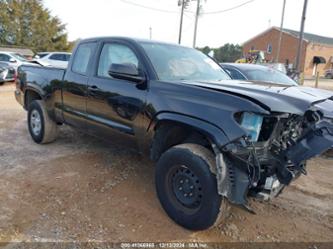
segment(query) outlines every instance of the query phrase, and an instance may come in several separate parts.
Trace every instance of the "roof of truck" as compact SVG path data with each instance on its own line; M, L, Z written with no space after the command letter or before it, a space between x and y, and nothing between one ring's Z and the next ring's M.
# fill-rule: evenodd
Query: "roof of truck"
M82 43L92 41L108 40L111 39L127 41L131 42L142 43L162 44L169 45L173 45L177 46L188 47L186 46L180 45L176 43L166 42L162 41L154 40L139 38L132 37L116 36L106 36L104 37L93 37L80 40L79 43Z

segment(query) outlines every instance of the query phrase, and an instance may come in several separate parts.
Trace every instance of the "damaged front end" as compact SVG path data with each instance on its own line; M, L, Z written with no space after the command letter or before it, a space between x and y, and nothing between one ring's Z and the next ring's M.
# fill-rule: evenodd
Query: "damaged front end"
M288 185L295 179L302 174L306 174L306 161L325 152L333 146L333 118L325 116L325 112L313 107L307 111L303 115L284 113L273 113L270 115L263 115L244 112L236 113L234 117L237 122L245 131L245 135L228 144L218 151L216 158L217 164L218 189L220 194L228 198L231 203L243 205L247 208L247 196L253 196L262 198L267 200L278 195L286 185Z

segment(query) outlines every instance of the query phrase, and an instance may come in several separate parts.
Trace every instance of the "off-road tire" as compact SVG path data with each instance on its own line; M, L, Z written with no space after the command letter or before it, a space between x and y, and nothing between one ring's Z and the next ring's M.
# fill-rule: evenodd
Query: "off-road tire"
M28 108L28 116L27 118L28 122L28 126L29 132L32 138L36 143L40 144L44 144L53 142L56 138L58 134L58 126L54 121L50 119L49 115L47 113L44 102L41 100L35 100L30 103L30 104ZM38 113L40 117L40 131L41 132L37 133L33 131L32 122L32 115Z
M183 144L172 147L163 154L157 163L155 175L155 182L158 197L164 209L171 219L172 219L178 224L190 230L203 230L220 223L222 219L226 217L229 210L227 202L222 196L218 194L217 185L217 181L215 173L215 158L212 152L200 145L194 144ZM185 179L191 185L180 185L181 179ZM193 193L186 191L193 187L195 181ZM187 197L182 198L182 193L187 194ZM193 200L188 196L192 193ZM191 204L194 200L198 199L195 203ZM181 188L183 192L179 190Z

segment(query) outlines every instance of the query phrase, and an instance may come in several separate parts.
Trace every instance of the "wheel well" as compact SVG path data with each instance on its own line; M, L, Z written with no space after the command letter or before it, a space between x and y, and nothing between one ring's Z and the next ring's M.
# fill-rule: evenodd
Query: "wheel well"
M28 108L30 104L33 100L40 100L42 99L40 95L36 92L31 90L27 90L25 93L25 106L24 104L25 109L29 109Z
M191 126L175 122L168 121L164 121L155 127L155 133L154 138L152 143L150 156L153 161L157 161L164 152L173 146L184 143L190 143L202 145L213 152L210 140L201 132L197 129Z

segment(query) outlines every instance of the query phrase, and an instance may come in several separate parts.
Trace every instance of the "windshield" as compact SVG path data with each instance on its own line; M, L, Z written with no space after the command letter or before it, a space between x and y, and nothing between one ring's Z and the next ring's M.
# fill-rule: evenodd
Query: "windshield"
M248 79L248 80L255 81L260 81L274 83L288 85L296 85L298 84L286 75L276 70L270 68L256 69L252 68L250 69L245 69L243 70L246 75Z
M160 80L167 81L185 80L196 81L219 81L230 78L216 62L204 54L194 49L176 45L162 44L157 44L146 42L142 42L141 44L148 56Z
M14 57L16 57L14 58L20 61L27 61L27 59L21 55L17 53L14 53L10 54Z

